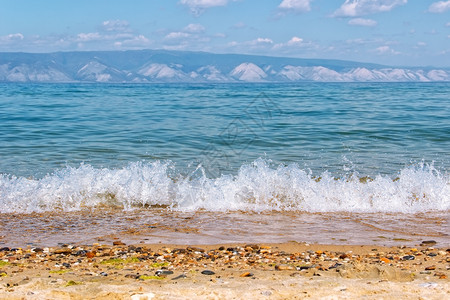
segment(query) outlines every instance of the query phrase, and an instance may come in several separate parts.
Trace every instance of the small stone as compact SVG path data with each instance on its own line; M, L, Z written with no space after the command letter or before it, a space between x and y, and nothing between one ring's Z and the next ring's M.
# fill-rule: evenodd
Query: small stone
M77 256L82 256L86 255L87 251L85 250L80 250L76 251L74 255Z
M240 277L251 277L255 274L249 272L245 272L241 274Z
M151 293L139 294L135 294L131 296L130 300L140 300L145 299L149 300L154 298L155 296L155 294L150 292Z
M390 263L390 260L384 257L380 258L380 260L381 261L385 263Z
M86 252L86 257L90 258L94 258L96 255L96 253L92 251L88 251L90 252Z
M187 277L185 274L181 274L181 275L175 277L170 280L174 280L183 279Z
M183 254L187 253L187 250L182 248L176 248L172 250L172 253L175 254Z
M113 241L113 245L116 246L122 246L127 245L121 241Z
M287 270L294 270L294 267L289 265L283 264L281 265L277 265L275 266L275 270L280 270L278 271Z
M63 265L61 266L67 267L65 268L70 268L71 266L69 263L65 262L61 264Z
M434 265L430 266L429 266L424 269L428 271L431 270L435 270L436 268L436 266Z
M164 277L170 275L174 274L173 273L173 271L167 270L159 270L155 272L156 276Z
M344 264L339 263L335 263L335 264L329 267L329 269L337 268L343 265Z
M403 256L402 259L403 260L414 260L415 258L415 256L411 255L405 255L407 256Z
M206 275L213 275L216 273L210 270L205 270L201 272L201 274Z
M435 245L437 242L433 240L427 240L425 241L421 241L423 242L419 245L424 246Z
M246 244L244 248L250 248L254 250L259 250L260 248L260 246L255 244L248 244L247 246Z
M187 250L195 252L205 252L205 250L201 248L195 247L187 247Z
M67 248L63 248L55 249L54 252L56 254L61 254L68 255L72 253L72 249L65 247Z
M100 275L103 276L108 276L108 273L104 272L101 272Z
M125 276L126 278L139 279L140 275L134 274L126 274Z

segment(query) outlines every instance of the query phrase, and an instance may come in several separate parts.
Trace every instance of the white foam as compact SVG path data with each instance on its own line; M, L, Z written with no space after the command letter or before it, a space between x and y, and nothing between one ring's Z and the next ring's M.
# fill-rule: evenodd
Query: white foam
M189 211L203 209L210 211L243 210L249 211L282 210L317 212L392 212L415 213L427 211L450 211L450 177L448 173L439 172L431 165L420 164L408 167L400 171L397 180L381 175L362 183L358 174L347 177L336 179L327 172L321 173L320 180L307 171L294 164L286 166L271 166L267 160L259 159L251 164L243 165L236 175L224 175L218 178L207 178L204 170L200 167L189 176L171 176L175 167L170 163L157 161L132 163L121 169L97 169L84 164L76 168L68 167L38 180L4 175L0 175L0 212L7 213L15 212L22 213L57 210L70 211L82 209L86 207L117 206L129 209L140 206L163 205L176 210Z

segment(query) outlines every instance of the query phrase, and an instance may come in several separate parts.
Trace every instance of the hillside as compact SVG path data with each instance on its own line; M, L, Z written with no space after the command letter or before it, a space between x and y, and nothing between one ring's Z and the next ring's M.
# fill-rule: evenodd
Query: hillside
M317 59L304 59L260 56L229 54L216 54L201 52L194 52L155 50L138 50L132 51L59 52L55 53L0 53L0 82L99 82L122 83L181 82L296 82L305 81L328 82L413 82L450 81L450 70L427 67L392 67L374 64L348 61Z

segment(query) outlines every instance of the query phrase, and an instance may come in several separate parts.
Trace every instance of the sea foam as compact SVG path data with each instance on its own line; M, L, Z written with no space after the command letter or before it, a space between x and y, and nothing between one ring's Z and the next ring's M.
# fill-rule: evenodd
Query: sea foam
M0 175L0 213L27 213L45 211L74 211L86 208L103 207L121 207L126 210L138 207L164 206L169 209L185 211L205 210L210 211L250 211L255 212L271 210L283 211L332 212L354 212L358 213L387 212L418 213L428 211L450 211L450 177L448 173L436 170L432 165L419 164L406 167L394 176L381 175L371 178L363 177L356 173L338 178L326 172L314 177L311 171L300 168L297 164L283 165L274 165L261 158L252 163L242 165L236 175L225 175L215 178L209 178L201 165L192 173L185 175L177 171L172 163L159 161L130 163L126 167L114 169L96 168L83 163L78 167L67 167L39 179L32 179L4 174Z

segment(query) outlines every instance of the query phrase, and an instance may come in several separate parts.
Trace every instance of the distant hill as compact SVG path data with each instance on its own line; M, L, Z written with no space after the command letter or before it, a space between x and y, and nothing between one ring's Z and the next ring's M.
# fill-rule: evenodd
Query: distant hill
M201 52L169 51L165 50L137 50L135 51L109 51L38 53L0 53L0 82L104 82L115 83L212 82L298 82L305 81L328 82L405 82L450 81L450 69L443 69L428 67L392 67L374 64L348 61L319 59L306 59L260 56L229 54L216 54Z

